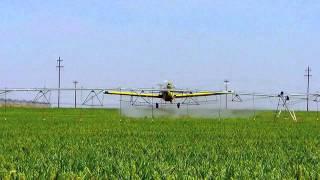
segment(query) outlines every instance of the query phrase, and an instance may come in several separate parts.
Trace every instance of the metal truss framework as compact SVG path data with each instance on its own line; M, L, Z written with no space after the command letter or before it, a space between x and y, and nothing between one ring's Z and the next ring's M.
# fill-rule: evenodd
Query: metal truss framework
M48 93L50 93L52 92L49 90L39 90L39 91L34 98L32 102L33 103L41 103L50 104L50 97L52 95ZM49 98L48 95L48 94L49 94Z
M282 92L277 96L279 97L278 101L278 105L277 106L275 118L279 118L281 115L282 111L288 112L290 115L293 121L297 121L297 116L296 118L295 112L294 110L289 108L289 104L288 103L290 99L290 97L289 96L285 96L283 92Z
M102 108L103 104L103 100L104 98L103 94L104 90L93 90L95 89L91 90L85 99L82 103L82 105L92 106L101 106ZM97 100L98 101L98 105L96 105L94 104L94 100ZM91 105L89 103L91 100Z
M47 104L52 107L51 96L53 91L54 92L58 90L59 89L52 88L40 88L28 89L24 89L20 88L22 89L6 89L0 90L0 96L4 96L5 106L7 105L8 100L7 96L11 93L18 93L16 92L23 93L27 93L33 95L33 97L31 101L27 101L30 103L37 104ZM62 91L67 91L71 92L76 91L87 92L87 95L85 99L81 104L81 105L88 106L102 106L104 105L103 101L104 99L103 92L107 89L60 89Z
M242 97L251 97L253 104L253 108L255 108L255 100L265 98L278 98L277 109L276 107L275 118L279 118L283 112L287 112L291 115L292 120L297 121L296 115L294 111L289 105L293 103L290 100L290 96L296 97L304 95L291 94L286 95L282 92L277 95L272 95L252 93L232 94L232 102L243 102L246 100ZM0 89L0 96L4 97L5 113L7 108L8 98L7 98L10 93L17 92L26 92L34 95L30 103L41 104L46 104L52 106L51 98L52 92L59 90L55 88L41 88L25 89L21 88L19 89ZM59 89L62 91L79 91L87 93L85 97L86 97L81 103L81 105L86 106L104 106L104 97L103 92L109 89L87 89L81 88L77 89L71 88L69 89ZM122 100L122 96L120 96L120 115L121 113L121 102L128 102L132 106L147 106L153 109L155 104L162 105L171 105L171 103L167 103L162 100L157 101L155 98L137 97L131 96L129 101ZM188 97L175 102L174 104L180 103L179 104L188 106L191 105L200 105L204 103L208 104L213 102L216 103L219 101L217 95L215 100L211 100L207 99L200 101L199 99L192 97ZM319 119L319 110L320 94L316 93L311 95L314 97L313 102L315 102L317 106L317 119ZM138 90L131 90L140 94L145 92L143 91L148 91L153 93L157 92L151 89L151 90L136 89ZM306 98L299 98L302 99Z

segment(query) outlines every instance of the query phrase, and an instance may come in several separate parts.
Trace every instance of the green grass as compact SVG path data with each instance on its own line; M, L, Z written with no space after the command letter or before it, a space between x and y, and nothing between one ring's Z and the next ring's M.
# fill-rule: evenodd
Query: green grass
M207 178L228 179L232 178L243 179L253 178L264 179L289 179L302 178L313 179L320 178L320 121L316 121L316 114L297 113L300 121L296 123L288 119L273 119L273 114L269 112L259 113L256 120L245 118L218 120L214 119L176 118L161 118L153 120L141 118L137 119L124 118L120 121L117 110L108 110L86 109L81 110L65 109L29 109L18 108L14 109L8 109L6 114L7 120L4 120L4 110L0 109L1 116L0 123L0 179L13 178L41 179L70 178L82 178L141 179L164 179Z

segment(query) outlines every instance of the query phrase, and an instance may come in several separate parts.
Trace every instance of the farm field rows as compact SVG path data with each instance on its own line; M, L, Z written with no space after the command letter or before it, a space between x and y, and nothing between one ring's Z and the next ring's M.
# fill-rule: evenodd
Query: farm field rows
M249 118L232 118L223 120L199 118L157 118L153 120L142 118L119 118L118 111L113 109L49 109L9 108L5 115L7 119L4 119L4 110L0 109L1 113L0 126L0 179L13 178L41 179L72 178L151 179L162 179L209 178L228 179L232 178L243 179L253 178L270 179L320 178L320 121L316 120L316 114L301 112L297 114L299 121L295 122L285 118L274 120L272 112L264 112L258 113L256 121Z

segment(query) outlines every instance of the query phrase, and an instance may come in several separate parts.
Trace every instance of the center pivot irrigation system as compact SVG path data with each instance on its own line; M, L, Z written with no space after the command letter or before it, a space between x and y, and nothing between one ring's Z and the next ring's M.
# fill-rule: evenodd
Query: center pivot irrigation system
M119 100L119 112L121 117L122 115L123 108L130 106L131 107L145 107L150 109L152 118L154 117L154 112L161 108L170 107L177 109L186 109L188 114L189 107L204 105L216 105L211 108L219 111L219 119L221 111L236 109L251 109L254 113L254 118L257 110L263 110L264 108L259 106L257 102L263 99L277 103L271 103L275 112L275 118L279 118L283 112L287 112L290 117L295 121L298 121L293 108L295 104L306 102L307 98L307 94L285 94L283 91L278 94L241 93L234 92L227 94L226 102L223 102L225 94L212 96L211 98L206 96L202 97L187 97L176 99L170 103L160 98L156 98L162 90L156 89L122 89L120 88L114 89L94 88L96 89L88 88L30 88L26 89L22 88L11 89L7 88L5 89L0 89L0 97L2 106L6 112L7 108L14 106L17 104L26 103L32 105L41 105L45 107L60 107L52 101L52 96L58 92L69 92L69 94L74 94L75 108L80 105L78 108L91 107L105 107L104 100L105 94L110 91L131 92L134 94L120 95ZM23 94L24 93L33 98L28 101L16 101L18 98L7 98L11 95ZM316 103L317 117L318 120L318 104L320 101L320 93L316 93L314 94L309 94L309 99ZM174 90L190 94L202 92L204 91ZM83 94L82 95L81 101L77 102L76 92ZM140 96L147 93L153 96L150 97ZM242 107L244 103L251 104L250 106ZM72 107L73 103L69 103L70 106L63 106L66 107ZM228 102L228 106L223 105ZM270 105L269 108L265 108L270 110Z

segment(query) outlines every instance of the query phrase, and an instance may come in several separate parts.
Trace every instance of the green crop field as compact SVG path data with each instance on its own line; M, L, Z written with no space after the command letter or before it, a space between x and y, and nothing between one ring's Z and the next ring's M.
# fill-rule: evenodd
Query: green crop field
M119 119L117 110L87 109L80 110L68 109L34 109L10 108L4 115L4 110L0 109L1 116L0 123L0 179L50 179L81 178L88 179L93 178L122 179L184 179L189 178L228 179L232 178L241 179L255 178L262 179L320 179L320 121L316 121L316 113L298 113L299 122L294 122L285 118L274 120L272 112L259 113L256 120L248 118L232 118L223 120L196 118L178 118L138 119L125 118Z

